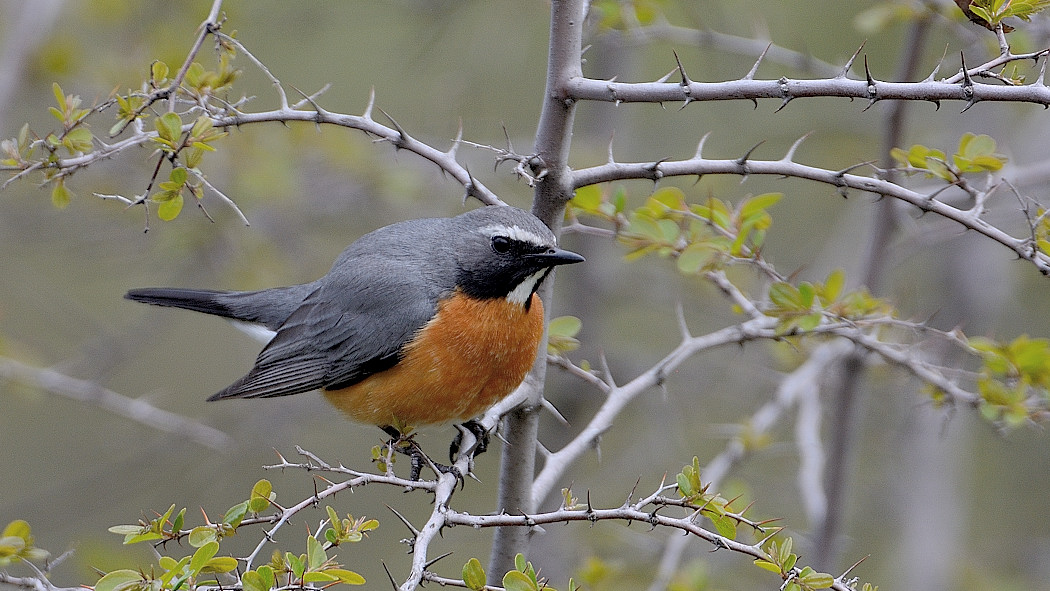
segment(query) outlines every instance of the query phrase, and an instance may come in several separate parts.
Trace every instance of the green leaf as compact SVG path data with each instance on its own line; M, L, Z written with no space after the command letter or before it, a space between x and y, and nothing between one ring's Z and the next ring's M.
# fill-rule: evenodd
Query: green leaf
M276 584L276 575L273 568L269 565L262 565L257 570L263 581L269 588ZM280 561L279 553L275 551L273 556L273 560Z
M63 144L71 154L91 152L93 146L93 136L90 130L83 126L79 126L66 133L63 139Z
M20 520L14 520L6 525L0 537L12 537L19 538L28 543L31 543L31 527L27 521L18 519Z
M589 213L597 212L602 202L602 193L601 188L597 185L588 185L577 189L571 201L571 204Z
M241 576L242 587L243 591L268 591L272 587L264 581L262 576L257 571L247 571Z
M798 289L786 282L776 282L771 285L769 289L769 300L777 307L787 310L797 310L802 308L801 303L801 296Z
M169 176L169 180L173 183L180 186L185 184L187 177L187 170L182 167L176 167L171 170Z
M575 350L579 347L579 340L575 338L582 326L582 321L578 318L571 316L563 316L551 320L548 327L548 351L554 354L560 354L569 352Z
M766 193L748 199L741 204L739 218L746 219L758 213L763 212L770 207L776 204L784 196L780 193Z
M307 564L309 570L317 569L323 565L328 559L325 551L322 545L317 539L312 536L307 536Z
M782 570L778 565L772 562L765 560L761 559L757 559L753 562L758 567L771 572L781 574Z
M189 568L192 573L199 573L206 563L213 558L218 551L219 545L216 541L211 541L198 548L194 553L190 562Z
M211 574L231 572L237 568L238 562L235 558L227 556L213 558L206 562L200 572L203 574Z
M578 334L582 327L582 322L579 318L572 316L561 316L551 320L548 327L549 334L553 335L569 337L574 337Z
M334 576L342 583L352 585L363 585L366 581L364 577L353 571L342 569L327 569L323 572Z
M711 520L719 534L726 538L735 539L737 532L737 525L734 519L726 515L718 515L720 516L711 517Z
M165 62L158 60L151 63L151 78L155 84L159 85L161 83L168 77L169 68Z
M297 579L301 579L305 570L305 567L301 558L289 552L286 552L285 559L293 575Z
M164 221L173 221L179 214L184 204L184 199L181 193L176 193L169 198L162 201L158 208L158 217Z
M160 138L168 141L174 146L181 135L182 120L177 113L169 112L155 119L155 126Z
M244 517L247 513L248 505L248 501L244 501L229 508L225 514L223 520L223 522L235 528L239 526Z
M331 575L324 571L308 571L303 574L302 581L304 584L315 583L319 582L324 583L331 582L337 580L337 577Z
M479 591L486 585L486 574L480 562L477 558L472 558L463 566L462 573L462 578L466 587L474 591Z
M517 570L507 572L503 579L502 585L506 591L538 591L538 586L524 573Z
M829 304L837 300L841 294L844 286L845 278L844 272L840 269L836 269L830 273L824 284L823 297L825 304Z
M113 571L106 574L98 581L94 587L95 591L121 591L131 589L140 586L145 582L139 572L134 570L123 569Z
M249 510L253 513L260 513L269 507L272 493L272 485L267 479L260 479L253 487L249 499Z
M59 209L64 209L70 204L73 194L65 185L63 179L58 179L52 188L51 199L53 206Z
M115 526L111 526L107 531L120 535L133 535L141 533L144 528L140 525L119 525Z
M676 265L679 271L684 274L696 274L715 259L717 255L717 251L707 244L699 242L694 242L681 251L676 261Z
M517 553L514 560L515 566L518 571L523 572L525 571L528 565L526 559L522 553Z
M217 532L214 527L204 526L198 526L191 530L188 538L188 542L192 547L199 548L210 542L216 542L218 538Z
M814 572L800 578L803 584L811 589L821 589L830 588L834 583L834 577L828 573Z

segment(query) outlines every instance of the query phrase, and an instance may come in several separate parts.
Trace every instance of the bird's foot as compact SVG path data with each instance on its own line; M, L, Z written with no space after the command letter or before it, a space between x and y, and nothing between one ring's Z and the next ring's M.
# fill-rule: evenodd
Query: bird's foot
M457 426L457 434L450 445L449 454L450 462L455 463L462 446L464 430L469 431L474 437L476 442L472 450L463 450L470 453L472 459L486 451L490 441L490 436L488 431L479 423L473 420L469 420Z
M380 428L392 438L385 444L387 448L395 452L409 457L410 465L410 481L419 481L423 467L430 467L438 475L449 473L455 474L457 480L464 481L461 472L453 466L448 466L435 462L426 455L414 439L414 433L405 434L391 426L381 426Z

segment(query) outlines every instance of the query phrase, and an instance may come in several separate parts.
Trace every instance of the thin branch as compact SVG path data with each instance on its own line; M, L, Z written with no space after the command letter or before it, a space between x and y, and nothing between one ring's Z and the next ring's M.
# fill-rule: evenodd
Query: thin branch
M854 189L904 201L923 211L937 214L1006 246L1020 258L1030 262L1044 275L1050 275L1050 256L1034 248L1029 238L1017 238L990 224L971 211L957 208L933 197L885 180L810 166L782 160L748 160L743 164L737 159L716 160L699 157L683 160L664 160L659 162L611 163L575 170L573 174L574 186L580 187L609 181L650 178L653 167L658 165L662 176L689 176L727 174L736 175L770 175L806 179L827 184L842 189Z
M230 445L231 439L226 433L181 415L157 408L142 398L131 398L108 389L92 381L74 378L48 368L36 368L6 357L0 357L0 378L15 381L75 400L93 404L105 410L152 428L181 436L213 449L224 450Z

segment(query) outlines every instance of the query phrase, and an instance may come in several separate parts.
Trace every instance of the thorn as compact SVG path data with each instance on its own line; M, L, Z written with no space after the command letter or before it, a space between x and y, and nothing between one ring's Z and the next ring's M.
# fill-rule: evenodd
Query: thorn
M501 121L501 126L505 137L507 148L506 147L507 152L513 154L514 152L510 136L509 137L509 132L505 124L505 122Z
M739 165L744 165L750 157L753 152L760 146L765 142L765 140L761 140L751 148L741 157L734 161Z
M326 110L320 107L313 97L308 95L298 88L292 85L291 88L301 95L305 101L309 103L319 115L325 115L329 114Z
M685 71L681 61L676 51L672 50L677 63L678 69L680 73L682 79L680 83L680 86L684 87L686 96L688 96L688 88L691 83L691 81Z
M680 300L676 304L675 309L681 336L683 340L689 340L692 336L689 330L687 321L684 312L684 308Z
M475 181L470 171L468 166L464 166L468 178L468 182L465 186L465 190L463 200L464 205L469 197L474 196L475 188Z
M852 565L845 570L838 578L840 580L847 576L850 572L870 557L870 555L866 555L858 560Z
M793 100L793 97L789 96L785 96L782 98L782 102L780 106L774 111L775 113L779 112L786 107L788 103L792 100Z
M450 149L446 152L451 158L455 159L456 154L460 145L463 135L463 124L462 119L460 116L457 135L453 141ZM443 168L442 170L443 174L445 172Z
M762 546L771 539L783 531L784 527L778 527L773 530L769 535L758 542L753 546L756 548L761 549Z
M864 59L865 73L868 87L869 103L865 108L864 111L866 111L879 100L877 92L876 82L872 76L869 69L867 56L865 54Z
M947 51L949 46L946 44L944 52L942 53L942 57L935 66L932 72L921 82L930 82L934 81L935 77L939 71L943 63L946 58Z
M800 137L794 142L785 155L782 159L783 162L793 162L793 158L798 148L803 142L805 140L815 132L810 131Z
M611 389L617 387L612 375L611 370L606 355L604 354L604 350L599 350L599 361L603 376L603 380Z
M645 167L645 170L652 173L651 181L658 182L664 175L659 169L660 165L668 159L664 158L650 164Z
M974 83L968 72L965 61L965 57L962 51L960 52L960 56L962 67L963 80L962 85L964 95L968 100L967 104L961 112L963 113L970 109L977 101L974 92Z
M1050 56L1044 56L1038 77L1036 83L1039 86L1045 86L1045 77L1047 61L1050 60Z
M928 99L935 104L935 110L939 111L941 104L939 99Z
M706 132L702 137L698 143L697 149L693 158L696 159L702 159L702 151L705 144L707 140L711 134L711 132Z
M570 424L561 412L546 398L542 398L542 404L543 408L547 410L561 423L566 426L569 426Z
M758 107L758 103L757 99L752 97L752 98L749 99L753 102L753 107L756 111Z
M615 129L610 137L608 145L608 164L615 164L615 161L613 153L613 142L615 138Z
M758 68L760 64L767 54L772 45L771 41L761 53L756 61L748 73L742 80L753 80ZM757 106L757 100L756 102L756 108Z
M363 114L362 113L362 118L369 121L372 121L372 111L374 106L375 98L375 89L374 84L370 89L368 102L365 110Z
M835 172L834 175L840 179L846 174L852 171L865 166L873 165L877 161L873 160L859 163L852 165Z
M855 60L859 55L863 49L864 45L866 44L866 40L865 40L846 63L837 78L846 78Z
M401 148L411 137L391 116L382 109L380 107L379 110L391 123L399 135L399 139L392 142L396 148Z
M669 73L663 76L655 81L657 83L663 83L667 82L670 78L676 71L677 70L671 70Z
M389 505L385 505L409 530L414 536L418 536L420 532L400 513Z
M390 571L385 562L385 561L381 560L381 564L383 565L383 568L386 573L391 584L393 589L397 591L398 587Z
M442 559L448 557L454 553L450 551L434 558L428 562L424 564L424 569L427 569L434 564Z
M639 476L631 490L626 498L624 506L628 506L636 491L640 484L641 476Z

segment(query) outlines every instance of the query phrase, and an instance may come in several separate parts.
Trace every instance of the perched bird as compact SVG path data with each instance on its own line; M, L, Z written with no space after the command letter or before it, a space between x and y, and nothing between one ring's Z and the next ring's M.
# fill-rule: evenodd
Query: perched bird
M553 232L533 214L508 206L487 206L450 218L419 219L395 223L362 236L343 251L327 274L311 283L253 291L223 291L171 288L131 289L125 297L134 301L205 312L276 331L247 374L208 400L285 396L320 389L328 400L353 420L377 425L394 437L411 427L472 419L509 394L519 385L534 362L543 330L543 304L535 292L555 266L583 262L581 255L558 248Z

